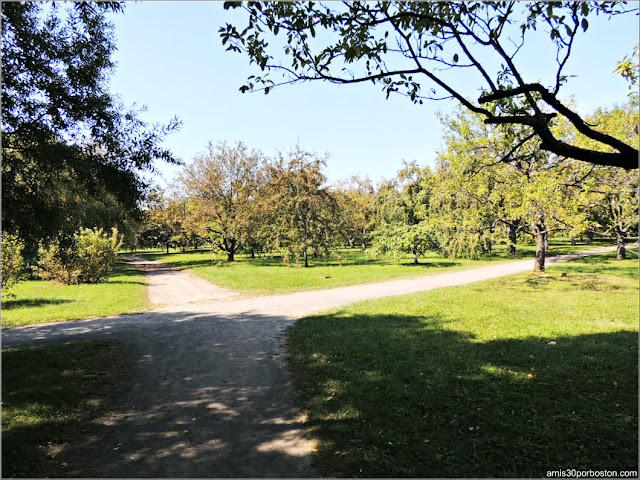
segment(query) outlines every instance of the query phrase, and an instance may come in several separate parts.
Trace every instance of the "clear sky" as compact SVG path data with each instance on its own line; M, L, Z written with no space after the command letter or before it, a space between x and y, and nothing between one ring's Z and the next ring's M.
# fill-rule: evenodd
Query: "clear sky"
M258 74L258 68L250 67L246 55L224 51L217 29L228 22L244 26L244 17L237 12L224 11L222 2L164 2L145 1L135 3L127 2L124 13L112 16L118 49L114 57L118 66L111 80L111 91L120 94L125 104L147 105L148 109L141 117L152 123L166 123L175 115L183 121L182 130L167 137L165 145L187 163L211 141L244 142L248 147L260 149L265 155L275 155L276 149L284 151L298 143L303 149L330 155L326 174L332 182L357 174L375 181L394 176L404 161L417 161L419 165L433 165L437 150L441 147L441 126L435 114L439 110L447 112L456 104L452 101L427 102L423 105L415 105L405 97L391 96L387 101L381 89L370 84L340 85L318 82L276 88L267 95L259 92L241 94L238 89L250 74ZM607 21L606 17L589 17L589 30L577 40L567 72L576 75L562 90L573 94L582 114L588 113L599 106L609 106L626 101L629 85L613 72L617 61L630 54L639 37L638 16L630 14ZM534 79L554 57L546 57L533 45L528 45L526 69ZM158 165L165 182L170 184L177 171L175 167Z

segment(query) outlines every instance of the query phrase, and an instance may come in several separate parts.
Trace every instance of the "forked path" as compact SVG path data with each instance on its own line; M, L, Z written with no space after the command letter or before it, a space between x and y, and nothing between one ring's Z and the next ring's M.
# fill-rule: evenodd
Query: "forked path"
M469 283L532 270L532 259L430 276L308 292L249 298L233 298L233 292L216 287L192 275L141 259L128 258L147 272L150 298L165 306L150 312L80 321L3 329L2 348L16 348L31 345L96 337L116 338L133 345L136 358L133 383L120 413L98 424L88 426L81 441L63 448L56 458L66 464L65 477L272 477L295 477L316 476L310 465L313 445L303 437L304 419L293 406L293 394L283 362L282 331L301 316L354 302ZM576 254L548 258L548 264L614 249L607 247Z

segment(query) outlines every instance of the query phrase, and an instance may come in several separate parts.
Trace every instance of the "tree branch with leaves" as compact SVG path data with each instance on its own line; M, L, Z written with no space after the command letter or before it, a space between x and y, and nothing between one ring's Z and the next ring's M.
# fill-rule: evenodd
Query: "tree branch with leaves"
M267 94L274 86L316 80L340 84L372 83L381 86L386 95L397 93L420 105L425 101L452 98L474 113L481 115L487 124L518 125L540 141L540 147L551 154L596 164L632 169L638 169L638 149L620 139L603 133L587 124L576 111L561 100L560 93L567 79L566 67L575 43L588 29L590 16L633 14L638 9L621 2L501 2L349 2L324 4L309 2L225 2L225 8L241 8L247 13L247 25L243 30L229 23L219 29L221 37L228 50L246 54L262 73L248 78L241 92L262 90ZM521 47L531 39L532 31L543 27L555 52L556 69L548 85L526 80L522 73ZM553 126L556 116L566 119L576 131L611 149L606 151L578 147L554 135ZM271 72L283 72L284 80L276 84L271 78ZM466 91L469 84L482 92L478 97ZM278 42L276 36L284 35L284 42ZM278 43L282 44L282 52L276 52Z

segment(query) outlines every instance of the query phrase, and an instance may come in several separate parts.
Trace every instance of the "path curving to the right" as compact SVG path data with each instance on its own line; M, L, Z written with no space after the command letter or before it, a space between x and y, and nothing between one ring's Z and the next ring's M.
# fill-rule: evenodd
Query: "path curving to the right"
M532 270L534 262L530 259L429 276L307 292L248 298L234 298L232 292L214 286L190 274L146 261L147 270L163 271L161 275L147 272L149 293L166 306L145 313L7 329L2 330L2 348L12 348L90 338L117 338L133 346L135 358L133 383L120 411L109 418L87 428L80 442L64 446L56 458L65 464L64 477L89 477L148 478L317 477L311 466L314 444L305 438L305 419L294 406L294 396L284 364L283 331L302 316L355 302L470 283ZM547 258L548 264L612 250L616 247L605 247L575 254ZM175 295L177 283L183 292L193 292L193 296Z

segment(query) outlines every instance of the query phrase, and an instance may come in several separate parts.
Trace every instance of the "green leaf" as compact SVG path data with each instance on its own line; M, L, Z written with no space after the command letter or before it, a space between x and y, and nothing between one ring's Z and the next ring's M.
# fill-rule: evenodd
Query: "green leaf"
M589 3L587 2L582 2L581 5L582 15L587 16L589 13Z
M581 25L583 29L583 32L587 32L586 31L588 27L588 22L586 18L583 18L581 22Z

